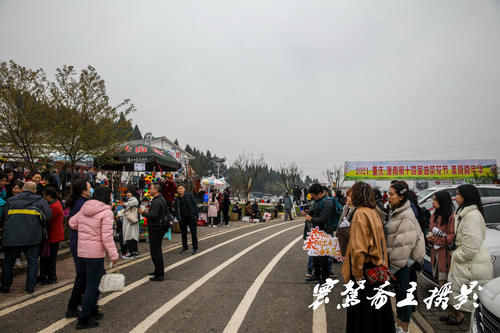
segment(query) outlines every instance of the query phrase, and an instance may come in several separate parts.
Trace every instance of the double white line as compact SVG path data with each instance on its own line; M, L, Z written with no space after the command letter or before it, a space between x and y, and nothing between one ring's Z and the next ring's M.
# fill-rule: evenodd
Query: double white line
M129 332L134 333L140 333L145 332L174 307L191 294L208 281L218 273L243 256L260 245L281 234L295 228L302 227L300 224L283 230L267 237L256 243L227 260L223 263L215 268L211 271L195 282L172 299L159 308L133 329ZM236 314L233 325L239 327L248 309L249 306L248 301L244 305L240 305L238 314ZM302 238L302 235L289 244L287 250L296 242ZM270 271L265 274L258 275L263 283L263 276L267 276ZM247 298L253 300L254 296L252 291ZM259 290L254 287L255 293ZM256 279L257 285L260 286ZM274 267L275 264L271 266Z
M200 252L193 256L188 257L165 268L165 272L172 270L188 262L213 251L221 247L253 234L285 224L289 224L289 222L285 222L259 229L239 236L231 239ZM110 294L99 301L99 304L102 306L128 292L148 282L149 282L149 277L144 277L125 287L123 291ZM64 318L39 331L41 333L49 333L57 331L63 328L77 319L75 318ZM300 223L299 225L283 230L264 239L255 244L228 260L229 261L233 262L240 257L252 249L266 241L288 230L302 226ZM178 295L172 300L153 313L149 318L158 313L159 313L160 309L165 309L167 304L178 298L182 294L198 283L208 275L219 268L212 276L231 263L226 262L209 273L196 282L182 293ZM138 329L147 319L140 324L133 330ZM176 304L180 302L183 299L180 299ZM220 268L223 264L226 266ZM197 289L198 285L193 291ZM192 292L184 296L185 297ZM165 313L169 311L168 309Z

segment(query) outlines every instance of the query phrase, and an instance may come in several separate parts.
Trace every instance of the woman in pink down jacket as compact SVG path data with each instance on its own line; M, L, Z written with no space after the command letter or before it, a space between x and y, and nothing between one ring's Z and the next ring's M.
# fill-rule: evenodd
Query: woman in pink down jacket
M82 302L82 306L77 324L77 329L83 329L100 326L96 320L102 319L102 315L97 309L97 302L99 295L98 287L102 277L105 273L104 264L104 259L106 252L114 264L118 259L118 254L113 237L113 214L110 207L111 199L111 189L105 186L98 186L94 193L93 199L86 202L78 213L70 219L69 223L70 227L78 231L78 236L77 255L86 266L87 276L87 283Z

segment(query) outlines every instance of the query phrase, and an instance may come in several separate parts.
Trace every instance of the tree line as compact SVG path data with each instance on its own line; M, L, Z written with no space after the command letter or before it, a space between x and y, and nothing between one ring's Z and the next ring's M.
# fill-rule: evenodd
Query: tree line
M303 170L299 168L295 162L284 163L276 168L270 167L265 160L264 156L250 153L242 153L230 164L228 164L226 157L220 157L208 150L206 153L195 148L187 144L185 150L195 157L190 162L190 166L198 176L213 176L225 177L230 184L233 192L246 197L252 192L260 192L270 194L281 194L292 191L294 185L301 187L308 187L313 183L319 180L313 179L308 175L304 176Z

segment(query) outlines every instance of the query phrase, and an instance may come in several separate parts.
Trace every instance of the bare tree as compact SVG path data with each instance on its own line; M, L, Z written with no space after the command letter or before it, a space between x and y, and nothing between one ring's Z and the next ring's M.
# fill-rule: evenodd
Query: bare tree
M329 185L334 188L341 188L344 182L344 170L342 166L334 166L332 169L328 168L324 173L324 174L327 178Z
M303 171L299 168L295 162L291 162L290 164L286 165L284 164L280 165L277 171L279 176L279 180L280 180L279 184L282 189L290 194L292 191L293 185L299 183L303 175Z
M241 153L236 159L233 163L231 167L230 174L230 182L232 187L242 194L248 199L249 195L253 188L257 178L261 175L266 164L265 163L263 155L255 156L251 153Z

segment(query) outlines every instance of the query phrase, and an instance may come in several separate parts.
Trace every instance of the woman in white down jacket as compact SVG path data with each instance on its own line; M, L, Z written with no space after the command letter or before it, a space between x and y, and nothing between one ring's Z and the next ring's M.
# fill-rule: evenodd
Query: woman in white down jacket
M485 238L486 226L484 218L484 212L478 191L474 185L466 184L458 187L456 193L456 201L459 207L456 214L455 223L455 232L456 236L455 241L448 278L452 288L452 293L449 297L451 305L459 307L460 299L456 298L460 295L460 289L464 284L467 288L471 288L471 283L477 281L477 285L469 296L467 301L458 309L451 307L451 314L447 317L442 317L441 320L446 320L448 325L459 325L463 320L465 316L462 311L468 312L472 312L473 308L473 294L478 292L478 287L483 285L493 278L493 270L490 253L483 244Z
M135 259L139 255L138 251L139 231L138 210L140 197L138 193L137 189L134 185L130 185L127 189L127 193L126 194L128 199L124 206L124 212L128 212L132 216L134 216L136 220L132 221L127 218L127 214L123 213L123 240L126 244L127 253L122 255L122 259Z
M410 287L410 268L414 262L422 263L425 252L425 239L419 224L411 207L409 196L409 191L406 184L402 182L397 182L391 185L389 193L389 202L391 209L388 220L384 227L387 241L387 249L389 257L390 269L395 275L397 280L395 284L397 302L404 300ZM409 325L412 311L412 306L405 306L403 307L397 307L397 332L408 332Z

